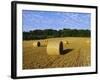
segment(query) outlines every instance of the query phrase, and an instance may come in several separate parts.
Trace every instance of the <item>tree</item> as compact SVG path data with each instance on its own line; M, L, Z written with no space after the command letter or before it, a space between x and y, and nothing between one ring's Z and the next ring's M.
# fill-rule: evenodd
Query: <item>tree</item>
M65 28L61 30L56 31L58 30L49 29L41 30L37 29L39 30L32 30L28 32L23 32L23 40L28 40L41 39L51 38L58 37L90 37L90 30L86 30L80 29L81 30L73 29L65 29Z

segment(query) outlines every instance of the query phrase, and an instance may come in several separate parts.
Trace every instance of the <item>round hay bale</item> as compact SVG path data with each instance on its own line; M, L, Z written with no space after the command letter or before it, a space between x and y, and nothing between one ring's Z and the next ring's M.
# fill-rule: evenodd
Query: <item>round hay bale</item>
M68 44L70 43L66 40L60 40L64 43L62 44Z
M48 42L48 40L44 40L44 42Z
M34 43L33 41L33 46L36 47L40 47L41 43L39 41L35 41Z
M63 53L63 42L61 41L49 41L47 47L47 54L50 55L59 55Z
M40 40L41 46L42 47L46 47L47 46L47 42L44 40Z
M61 41L65 44L66 44L66 41L65 40Z
M66 40L66 44L69 44L68 40L67 42Z
M48 40L45 40L45 44L47 47L48 41Z

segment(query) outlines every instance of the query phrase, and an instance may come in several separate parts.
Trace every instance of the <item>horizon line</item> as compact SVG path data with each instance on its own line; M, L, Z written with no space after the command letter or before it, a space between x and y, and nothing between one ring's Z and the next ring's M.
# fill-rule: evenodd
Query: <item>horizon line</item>
M56 30L57 31L66 29L75 30L89 30L90 32L90 29L77 29L73 28L75 29L69 28L65 28L61 29L51 29L52 30ZM27 31L22 31L24 32L28 32L38 30L48 30L51 28L47 29L37 29L33 30L35 29Z

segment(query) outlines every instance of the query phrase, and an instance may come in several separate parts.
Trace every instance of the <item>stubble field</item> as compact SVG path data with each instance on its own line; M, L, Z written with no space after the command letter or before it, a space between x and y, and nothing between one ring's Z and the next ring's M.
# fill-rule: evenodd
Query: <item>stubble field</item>
M66 45L64 42L64 54L60 55L48 55L46 50L46 46L45 44L39 47L33 47L33 44L34 40L24 41L23 42L23 69L37 69L50 68L54 68L69 67L79 67L90 66L91 64L91 56L90 52L91 54L90 46L91 48L90 44L91 46L90 38L74 37L66 37L62 38L55 38L47 39L48 41L55 40L65 40L67 41ZM44 43L44 40L39 40L43 43Z

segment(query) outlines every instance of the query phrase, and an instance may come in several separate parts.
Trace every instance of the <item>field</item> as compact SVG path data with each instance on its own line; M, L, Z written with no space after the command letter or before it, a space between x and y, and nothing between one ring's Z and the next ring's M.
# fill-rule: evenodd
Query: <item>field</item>
M33 47L33 42L35 41L31 40L27 41L23 41L23 69L36 69L49 68L53 68L68 67L79 67L90 66L91 64L91 54L90 54L91 49L90 46L91 48L90 44L91 46L90 38L76 37L65 37L63 38L55 38L47 39L48 41L55 40L67 40L68 43L66 44L64 44L64 54L60 55L48 55L46 49L46 45L45 45L38 47ZM39 40L42 41L44 40Z

